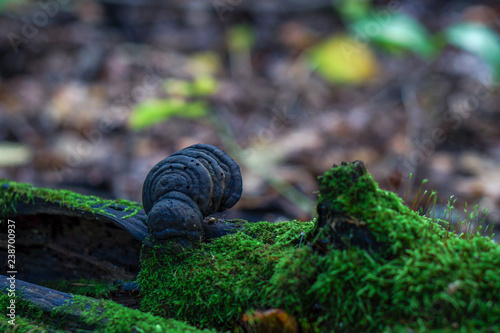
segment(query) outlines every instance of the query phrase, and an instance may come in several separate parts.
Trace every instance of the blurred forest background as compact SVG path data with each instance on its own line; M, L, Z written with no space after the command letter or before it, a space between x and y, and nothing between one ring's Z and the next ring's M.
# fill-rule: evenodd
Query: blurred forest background
M382 187L396 192L415 206L425 206L426 199L414 201L423 178L428 180L423 189L438 191L436 214L442 214L450 195L455 195L458 218L468 202L468 212L489 210L487 221L500 227L500 4L496 1L448 1L214 0L64 0L16 1L0 0L0 177L45 187L70 189L80 193L141 201L142 182L152 166L175 151L199 142L218 146L235 158L242 168L244 187L243 199L226 216L246 218L250 220L311 219L317 194L317 178L335 163L362 159Z

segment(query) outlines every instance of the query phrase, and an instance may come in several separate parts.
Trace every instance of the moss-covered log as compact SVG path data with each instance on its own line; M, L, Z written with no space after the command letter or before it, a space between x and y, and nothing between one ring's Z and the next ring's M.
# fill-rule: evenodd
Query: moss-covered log
M0 179L0 217L10 217L41 214L71 216L74 217L85 218L98 221L102 223L109 222L123 228L136 238L142 242L147 236L147 217L139 203L121 199L115 200L107 200L92 196L81 195L67 190L58 190L34 187L32 184L18 183Z
M142 310L161 316L173 318L220 329L230 329L245 312L256 309L281 308L296 318L304 331L367 332L404 332L408 329L444 332L454 330L481 332L500 332L500 246L487 237L471 234L459 236L444 229L438 221L422 216L408 208L396 194L380 189L361 162L332 167L321 179L318 206L318 223L286 222L273 224L264 222L244 226L241 232L223 237L176 255L167 254L162 247L143 247L139 280L143 293Z
M93 196L82 195L66 190L58 190L43 188L37 188L30 184L14 182L0 179L0 218L42 214L83 218L101 223L109 222L125 230L141 242L148 236L147 217L140 203L121 199L113 200L108 200ZM239 223L226 223L226 221L214 219L216 221L203 223L203 233L206 239L215 238L238 231Z
M72 296L73 304L82 312L81 321L60 316L61 311L45 311L19 298L18 330L28 330L33 327L50 331L67 330L73 327L101 331L129 331L131 326L137 331L174 331L178 328L189 330L197 330L192 326L220 330L234 329L243 320L245 328L253 320L273 314L295 318L302 331L377 332L437 331L495 332L500 330L500 247L489 238L470 234L457 235L444 229L441 222L422 216L408 208L396 194L381 190L360 162L332 167L321 179L317 221L306 222L258 223L229 225L230 234L222 232L198 246L173 255L166 247L145 241L142 248L139 281L143 298L140 309L153 315L125 308L110 301L93 302L86 298ZM34 195L10 190L2 187L0 206L3 216L11 214L16 202L33 203L33 197L41 197L47 202L82 210L105 209L116 204L96 203L92 197L82 198L80 202L69 201L51 192ZM8 306L9 298L5 293L0 299L0 306ZM5 317L2 321L3 327L9 327ZM149 326L133 326L132 321ZM264 311L273 307L281 310Z
M127 308L111 301L93 299L88 297L72 295L19 280L9 280L7 276L0 275L0 287L3 292L0 296L0 305L10 316L2 315L0 321L0 328L2 332L33 332L37 331L52 332L166 332L214 332L210 330L202 330L179 321L157 317L137 310ZM15 286L15 297L11 291L11 281Z

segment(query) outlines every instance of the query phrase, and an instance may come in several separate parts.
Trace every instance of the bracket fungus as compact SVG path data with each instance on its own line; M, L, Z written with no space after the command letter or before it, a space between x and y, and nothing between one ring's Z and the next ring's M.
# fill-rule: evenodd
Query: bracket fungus
M214 213L223 211L235 205L241 197L242 187L242 180L239 166L234 160L221 150L213 146L204 144L196 144L181 150L166 158L155 165L151 170L144 181L142 194L144 210L148 216L148 230L153 238L159 240L174 240L177 245L189 247L192 241L201 241L203 237L203 218Z

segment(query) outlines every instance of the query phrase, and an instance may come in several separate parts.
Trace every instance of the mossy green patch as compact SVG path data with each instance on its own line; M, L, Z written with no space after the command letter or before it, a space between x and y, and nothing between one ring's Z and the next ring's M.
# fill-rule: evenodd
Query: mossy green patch
M124 218L130 217L136 214L143 207L139 203L123 199L109 200L103 199L96 196L91 196L83 195L67 190L59 190L44 188L39 188L27 183L21 183L0 179L0 216L7 216L16 213L15 203L34 203L35 197L45 200L46 202L58 204L62 207L67 207L77 210L82 210L86 212L96 213L112 215L104 209L107 207L112 207L125 206L124 211L131 211L130 215L123 217Z
M144 291L143 309L164 316L187 320L194 324L229 328L244 310L253 307L271 307L275 304L270 299L264 303L257 301L264 297L266 284L271 277L273 269L287 248L292 252L294 247L286 246L299 238L301 232L311 230L312 223L287 222L272 224L264 222L247 225L240 233L215 239L198 249L186 251L178 255L168 255L161 247L149 248L145 246L142 254L145 265L141 271L139 281ZM281 242L276 242L276 237L281 237Z
M101 300L97 302L93 302L90 308L87 306L88 302L87 298L83 296L75 296L75 304L71 307L81 307L82 313L83 321L90 325L100 324L103 326L100 332L159 332L184 332L215 332L211 330L201 330L186 323L171 319L166 319L159 317L133 309L129 309L114 302L105 300ZM105 309L103 313L102 309Z
M41 309L36 308L32 306L27 302L16 296L14 305L15 309L15 318L6 317L6 313L0 317L0 331L5 332L65 332L62 328L57 326L50 322L49 318L44 313ZM5 309L11 305L11 297L6 293L0 292L0 308Z
M487 237L472 235L460 238L443 228L438 221L422 216L408 208L396 194L381 190L362 165L354 163L334 167L321 178L318 205L318 221L306 223L296 221L276 223L261 222L245 226L241 232L223 237L175 255L167 253L161 246L143 247L139 280L143 295L142 310L159 315L219 329L231 329L244 312L254 309L280 308L295 316L304 330L346 332L372 331L403 332L410 328L419 331L446 331L455 329L478 332L500 332L500 246ZM348 224L347 233L339 237L339 228ZM335 239L333 243L323 243L324 239ZM356 237L367 238L358 243Z
M354 164L349 164L335 167L328 171L321 177L320 186L320 194L318 200L318 207L352 218L349 222L353 224L358 223L364 225L379 243L391 244L387 249L395 255L409 248L417 248L429 242L438 242L450 237L449 233L434 220L421 215L404 204L402 199L398 197L395 193L379 189L372 177L366 170L360 170L365 167ZM487 244L492 242L486 240Z
M37 284L43 286L63 292L79 295L82 295L97 298L104 298L108 297L111 292L118 289L119 284L114 284L113 282L96 280L79 279L77 280L55 280L43 281Z

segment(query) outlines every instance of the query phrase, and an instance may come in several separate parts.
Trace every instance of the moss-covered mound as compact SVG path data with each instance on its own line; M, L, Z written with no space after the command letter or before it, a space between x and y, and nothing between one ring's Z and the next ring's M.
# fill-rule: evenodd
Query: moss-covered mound
M218 329L231 329L246 311L279 307L296 317L304 330L347 332L399 332L411 327L420 331L435 330L444 331L457 329L476 332L500 332L500 246L493 243L490 238L473 235L459 237L445 230L440 224L409 209L396 194L380 189L361 162L332 167L321 179L317 223L288 222L276 223L261 222L245 226L241 232L223 237L176 255L167 254L161 246L143 247L139 280L143 293L142 310L158 315Z

